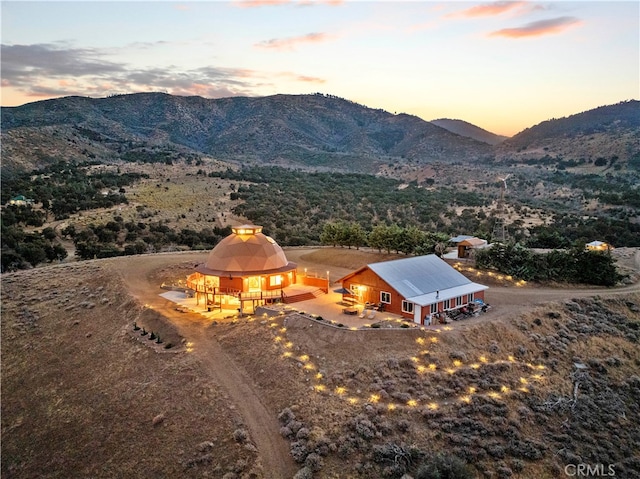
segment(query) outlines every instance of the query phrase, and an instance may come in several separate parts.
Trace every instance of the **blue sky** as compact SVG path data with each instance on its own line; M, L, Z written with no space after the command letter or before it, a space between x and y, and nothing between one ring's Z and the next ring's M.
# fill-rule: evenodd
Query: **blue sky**
M68 95L102 97L116 93L162 91L179 95L198 95L210 98L322 92L337 95L377 109L414 114L426 120L446 117L463 119L495 133L511 135L547 119L562 117L607 104L640 97L640 2L522 2L441 2L429 1L385 2L301 0L239 0L227 2L174 2L170 1L100 2L96 1L56 2L2 1L2 27L2 106L11 106Z

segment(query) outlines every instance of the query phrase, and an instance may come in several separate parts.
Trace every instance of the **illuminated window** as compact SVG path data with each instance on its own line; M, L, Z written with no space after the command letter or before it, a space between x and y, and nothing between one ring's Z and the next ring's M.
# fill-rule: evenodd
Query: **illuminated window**
M381 291L380 294L380 301L383 303L387 304L391 304L391 294L388 292Z
M402 302L402 312L411 313L413 313L414 309L414 304L411 302L404 300Z
M261 280L260 276L247 277L248 291L260 291L261 287Z
M269 282L270 286L278 286L282 285L282 276L280 275L276 275L274 276L270 276L269 278Z

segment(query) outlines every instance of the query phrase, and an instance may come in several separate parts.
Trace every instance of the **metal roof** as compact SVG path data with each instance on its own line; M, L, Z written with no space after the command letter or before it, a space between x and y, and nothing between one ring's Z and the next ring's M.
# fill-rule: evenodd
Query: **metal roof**
M430 304L436 301L436 294L440 301L464 294L488 289L488 287L472 282L458 271L436 255L427 255L390 261L369 264L368 267L406 299L419 304Z

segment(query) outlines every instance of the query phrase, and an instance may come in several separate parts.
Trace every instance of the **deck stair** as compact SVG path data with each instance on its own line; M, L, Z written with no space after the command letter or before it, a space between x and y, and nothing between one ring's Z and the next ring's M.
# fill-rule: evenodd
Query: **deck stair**
M316 298L324 294L323 290L317 288L313 290L294 292L287 294L283 295L283 303L289 304L308 300Z

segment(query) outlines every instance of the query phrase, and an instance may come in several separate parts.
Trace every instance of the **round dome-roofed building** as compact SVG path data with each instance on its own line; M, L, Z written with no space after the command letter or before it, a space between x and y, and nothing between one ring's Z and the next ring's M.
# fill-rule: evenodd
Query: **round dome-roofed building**
M233 309L242 308L244 301L251 301L254 305L281 299L283 288L296 283L296 264L288 261L281 247L270 237L262 233L262 227L253 225L232 226L232 234L225 238L212 249L205 263L198 265L195 272L187 278L187 284L195 293L197 304L203 299L208 308Z

